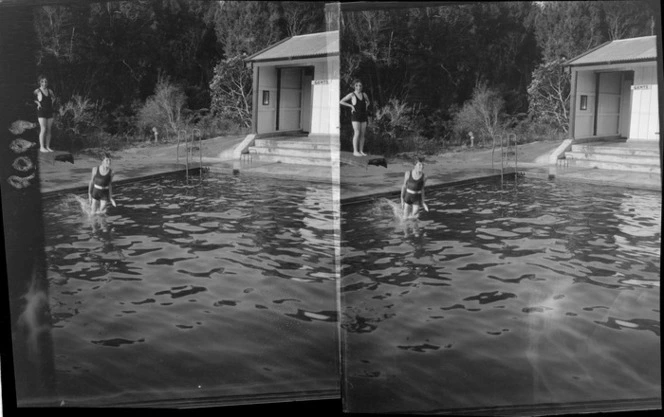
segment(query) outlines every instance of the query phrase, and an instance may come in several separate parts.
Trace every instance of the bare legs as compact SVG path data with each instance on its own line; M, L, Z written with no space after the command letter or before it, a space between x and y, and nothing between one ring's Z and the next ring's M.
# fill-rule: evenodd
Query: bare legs
M366 155L363 151L365 140L365 134L366 130L367 122L359 122L353 121L352 124L354 132L353 141L353 156L364 156Z
M92 201L91 205L90 214L104 213L107 207L107 201L105 200L97 200L93 198Z
M48 152L48 150L45 145L45 140L46 134L48 130L48 119L39 117L38 120L40 127L39 139L40 145L40 151L43 152Z
M364 153L365 135L367 124L367 122L362 122L360 125L360 130L359 149L360 153L364 156L366 156L366 153Z
M404 207L403 216L404 219L413 218L417 216L419 212L420 207L419 204L408 204L404 203Z
M43 152L54 152L50 147L52 126L53 124L53 118L38 118L40 129L39 139L40 143L40 151Z
M53 118L50 118L46 120L47 124L47 130L45 138L45 141L46 147L49 152L53 152L53 151L50 146L52 136L52 132Z

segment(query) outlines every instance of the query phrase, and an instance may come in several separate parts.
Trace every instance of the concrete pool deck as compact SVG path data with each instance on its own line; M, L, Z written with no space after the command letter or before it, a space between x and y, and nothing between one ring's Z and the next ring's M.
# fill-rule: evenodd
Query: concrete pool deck
M572 181L627 188L661 191L661 176L657 174L555 166L549 165L547 156L557 148L559 142L537 142L520 145L517 170L524 173L526 178L532 177L555 181ZM218 155L225 154L243 140L244 136L230 136L204 140L201 145L203 166L221 174L267 176L276 178L328 183L332 183L334 173L331 167L317 167L276 163L265 163L223 160ZM405 172L412 167L412 162L395 158L388 160L388 168L370 165L365 167L346 165L340 166L340 195L342 204L387 195L398 196ZM429 178L428 186L448 186L500 177L500 162L495 162L492 170L491 149L475 149L459 152L449 152L434 156L427 156L425 160L425 172ZM125 181L147 178L185 170L183 152L176 164L176 144L147 144L112 153L115 176L114 181L119 184ZM53 195L62 192L86 192L92 168L100 163L96 157L85 155L74 155L74 163L44 160L40 164L40 179L42 194ZM199 154L196 150L188 168L195 169L199 166ZM199 175L194 171L192 176Z

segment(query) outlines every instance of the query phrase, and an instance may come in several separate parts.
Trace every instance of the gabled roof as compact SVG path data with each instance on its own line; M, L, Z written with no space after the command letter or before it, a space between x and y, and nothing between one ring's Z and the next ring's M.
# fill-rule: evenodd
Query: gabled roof
M616 40L605 43L572 59L565 64L565 66L578 66L600 64L605 64L631 62L635 62L656 60L657 56L656 36L642 37Z
M267 48L252 55L245 59L246 62L259 62L297 59L335 55L339 55L339 31L328 31L303 35L299 35L284 39L272 45Z

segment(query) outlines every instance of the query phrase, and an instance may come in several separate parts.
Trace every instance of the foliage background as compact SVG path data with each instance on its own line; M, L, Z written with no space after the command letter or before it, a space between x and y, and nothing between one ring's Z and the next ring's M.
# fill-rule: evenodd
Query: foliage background
M116 148L133 141L141 141L152 138L152 127L158 128L160 140L172 140L180 129L198 128L207 136L242 133L250 126L251 73L243 66L242 58L288 36L325 30L324 2L243 2L188 0L136 0L65 4L34 8L34 22L39 48L35 53L38 73L46 75L59 100L59 117L55 118L56 138L73 150L92 147ZM26 94L25 106L32 106L32 97Z
M564 61L606 41L653 34L656 0L627 1L483 2L411 8L379 8L341 13L341 92L351 92L350 80L361 78L373 103L374 119L368 129L367 151L388 154L410 151L433 153L468 143L468 132L474 132L479 144L487 143L487 124L476 110L501 103L493 128L515 131L522 140L557 139L565 136L568 124L569 80L562 68ZM102 2L77 2L33 8L38 47L34 54L39 74L46 74L59 99L56 137L73 150L90 147L115 147L152 138L152 128L157 127L160 140L171 140L180 129L200 129L206 137L246 132L251 123L251 76L242 59L288 36L327 30L324 2L271 1L261 2L183 0L135 0ZM349 149L352 132L349 113L341 107L342 149ZM27 91L25 106L34 106Z
M491 143L490 130L507 130L517 133L520 142L565 137L568 127L569 97L569 76L562 67L565 61L607 41L654 34L654 13L659 10L653 0L640 1L480 2L468 4L437 5L433 7L376 9L343 13L341 27L341 95L352 91L351 80L360 77L374 105L376 120L368 129L367 150L381 154L415 151L440 152L451 146L468 144L468 132L473 131L480 144ZM342 149L349 150L352 133L349 112L342 110ZM383 115L393 113L395 100L400 103L402 116L393 120ZM499 110L490 124L481 110ZM409 125L408 131L395 138L394 132L404 125Z

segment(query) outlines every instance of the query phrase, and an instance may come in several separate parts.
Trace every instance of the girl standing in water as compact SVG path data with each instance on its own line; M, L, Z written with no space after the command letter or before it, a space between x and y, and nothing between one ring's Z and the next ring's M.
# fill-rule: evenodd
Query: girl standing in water
M357 78L353 83L354 91L345 96L340 102L340 104L351 108L351 119L354 132L353 143L353 155L356 156L367 156L363 151L365 139L365 133L367 125L369 111L368 111L370 103L367 94L363 92L363 83ZM350 99L351 103L347 103Z
M405 219L409 217L409 212L411 212L410 217L416 217L421 205L427 212L429 211L428 207L424 201L425 195L424 189L425 191L426 176L423 172L423 158L416 158L415 160L413 169L405 173L404 180L401 191L401 205L404 211L403 214Z
M56 99L54 92L48 88L48 80L44 75L38 77L39 87L33 93L35 96L35 102L37 106L37 112L40 129L39 139L41 152L54 152L50 147L54 110L54 106Z
M111 160L110 155L105 153L102 157L102 160L100 166L92 168L92 176L90 181L88 190L90 206L90 213L93 214L105 211L108 201L114 206L117 206L112 196L112 181L113 173L111 169L110 170Z

